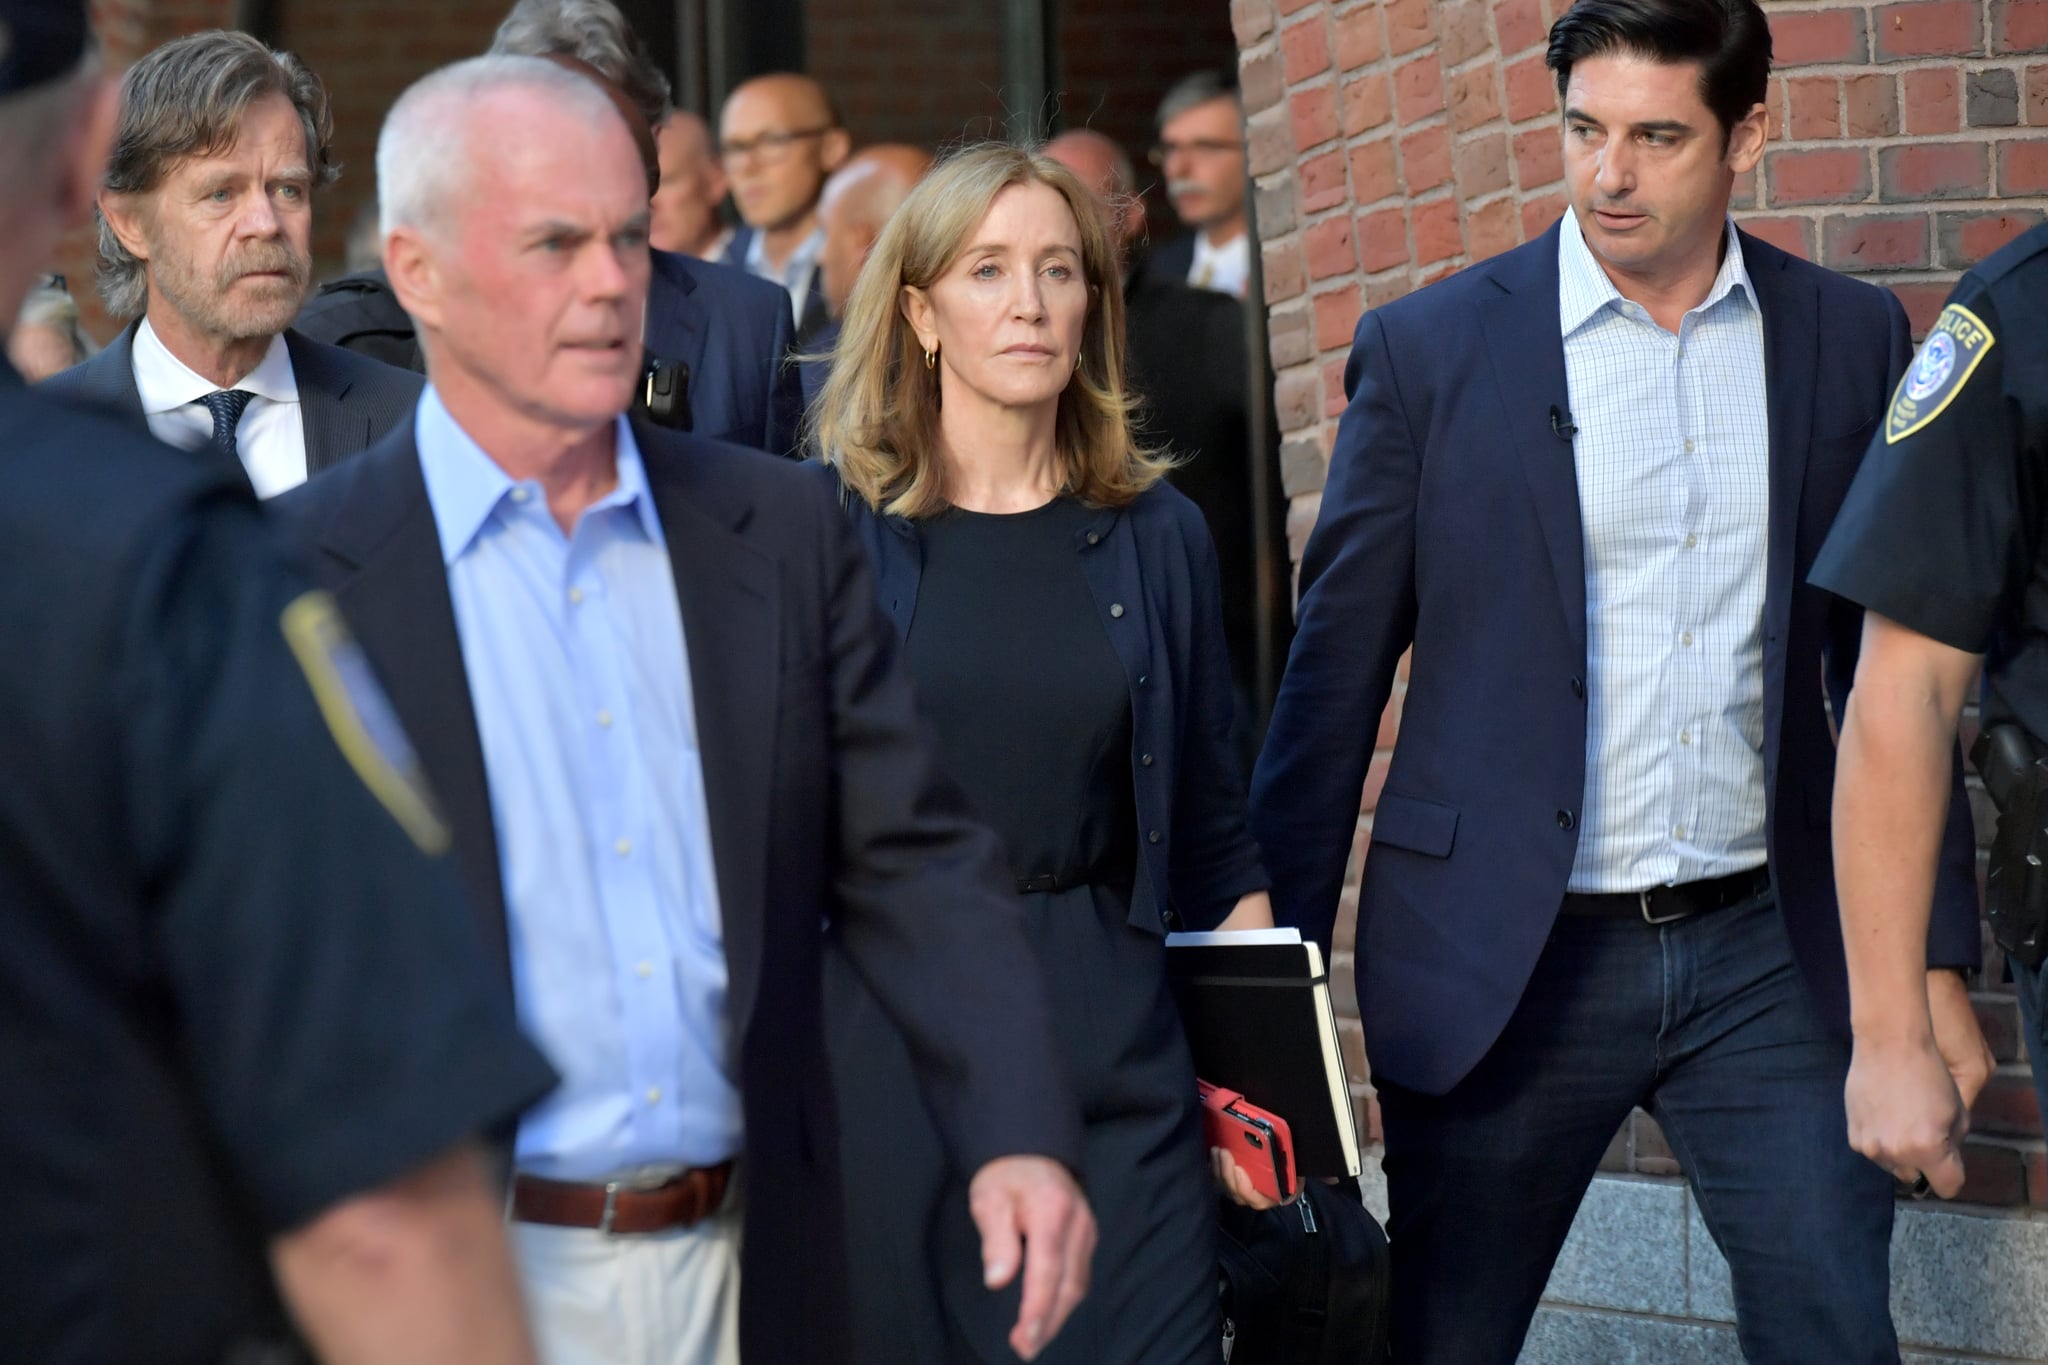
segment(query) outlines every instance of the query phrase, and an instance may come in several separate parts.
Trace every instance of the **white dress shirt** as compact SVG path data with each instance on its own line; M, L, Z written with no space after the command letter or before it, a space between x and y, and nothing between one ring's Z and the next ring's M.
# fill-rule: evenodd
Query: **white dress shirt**
M307 458L298 391L286 341L281 333L273 339L259 365L231 387L254 394L237 426L237 449L257 496L269 499L306 481ZM132 350L134 377L148 426L158 438L188 450L207 446L213 433L213 417L200 400L221 387L194 372L167 349L145 317L137 330Z
M745 261L747 271L757 277L781 285L791 296L794 321L801 323L816 271L826 243L825 231L820 225L797 246L781 267L777 267L767 259L764 232L756 231L749 240Z
M1197 287L1230 294L1240 299L1245 297L1249 284L1250 241L1249 232L1242 232L1221 246L1212 246L1205 233L1195 234L1194 249L1187 282Z
M1761 651L1769 504L1769 446L1762 319L1731 221L1722 266L1705 301L1685 315L1676 336L1657 325L1644 308L1623 298L1588 249L1573 214L1564 215L1560 245L1560 307L1585 555L1589 666L1587 772L1580 840L1568 887L1575 892L1628 892L1726 875L1765 863L1764 701Z

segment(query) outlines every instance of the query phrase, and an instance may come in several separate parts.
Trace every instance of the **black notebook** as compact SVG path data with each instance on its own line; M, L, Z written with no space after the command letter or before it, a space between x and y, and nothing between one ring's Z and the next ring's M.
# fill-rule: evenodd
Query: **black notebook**
M1285 1119L1291 1130L1298 1174L1315 1177L1357 1176L1361 1169L1360 1151L1325 970L1319 946L1290 929L1170 934L1165 942L1168 973L1179 1007L1199 1079L1242 1094L1248 1101Z

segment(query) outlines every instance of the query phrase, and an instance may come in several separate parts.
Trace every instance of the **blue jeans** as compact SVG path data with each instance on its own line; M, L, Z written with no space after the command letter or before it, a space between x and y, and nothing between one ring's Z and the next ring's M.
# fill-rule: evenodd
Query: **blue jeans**
M2048 971L2048 961L2032 972L2009 958L2009 967L2015 983L2022 1017L2024 1038L2041 1113L2048 1117L2048 1007Z
M1888 1307L1891 1179L1848 1147L1843 1102L1848 1043L1827 1030L1811 1002L1772 898L1768 895L1663 928L1640 922L1561 916L1506 1031L1472 1073L1440 1098L1381 1083L1393 1258L1392 1333L1395 1365L1512 1365L1577 1208L1614 1133L1638 1104L1654 1114L1686 1172L1707 1226L1730 1263L1741 1347L1752 1365L1895 1365L1900 1357Z

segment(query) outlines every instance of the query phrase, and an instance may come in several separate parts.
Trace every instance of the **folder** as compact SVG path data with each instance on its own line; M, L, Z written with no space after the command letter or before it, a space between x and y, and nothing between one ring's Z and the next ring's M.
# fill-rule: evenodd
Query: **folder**
M1256 1105L1285 1118L1292 1131L1297 1173L1314 1177L1357 1176L1361 1171L1361 1154L1324 963L1318 944L1303 941L1295 929L1170 934L1166 940L1166 964L1199 1079L1241 1094Z

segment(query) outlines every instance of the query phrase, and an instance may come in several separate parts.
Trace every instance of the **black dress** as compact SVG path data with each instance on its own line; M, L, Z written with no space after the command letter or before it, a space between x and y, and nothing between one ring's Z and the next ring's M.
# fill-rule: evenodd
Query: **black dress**
M904 654L948 772L1005 842L1047 986L1062 1052L1087 1125L1085 1187L1101 1233L1089 1296L1039 1360L1066 1365L1174 1365L1220 1360L1214 1253L1214 1202L1194 1098L1194 1073L1164 973L1162 939L1127 924L1137 854L1129 680L1106 632L1074 547L1095 514L1063 497L1030 512L998 515L952 510L918 523L925 565ZM902 1115L865 1114L859 1095L841 1106L863 1359L1013 1362L1005 1339L1017 1316L1018 1287L993 1295L979 1283L979 1242L966 1208L964 1174L943 1181L918 1254L917 1228L887 1230L929 1196L916 1168L937 1155L930 1138L905 1134ZM864 1054L888 1045L886 1025L874 1011L849 1023L859 1036L841 1041ZM934 1330L915 1292L923 1262L942 1321Z

